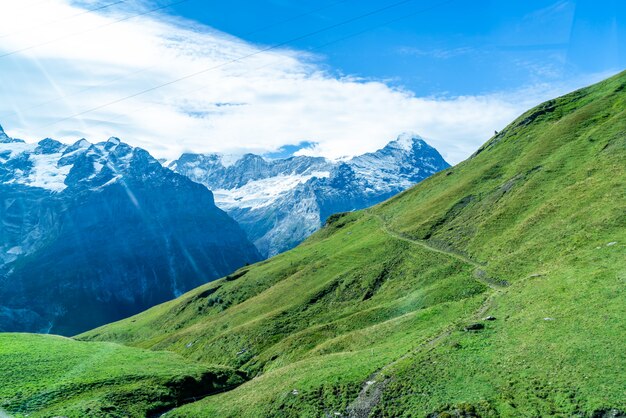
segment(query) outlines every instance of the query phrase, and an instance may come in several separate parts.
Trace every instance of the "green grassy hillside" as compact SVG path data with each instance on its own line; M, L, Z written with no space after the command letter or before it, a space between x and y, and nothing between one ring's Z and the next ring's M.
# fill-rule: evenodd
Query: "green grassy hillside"
M84 343L62 337L28 334L0 334L0 415L43 417L61 416L70 417L141 417L169 409L194 397L199 397L231 388L243 382L242 376L231 369L222 367L208 367L190 362L173 353L149 351L126 347L111 343Z
M104 340L157 350L170 350L192 360L245 369L252 378L238 388L171 411L168 416L599 416L609 410L626 410L626 73L603 82L540 105L526 113L480 148L472 158L369 210L331 217L328 225L295 250L247 268L131 318L81 335L82 340ZM472 323L483 329L466 330Z

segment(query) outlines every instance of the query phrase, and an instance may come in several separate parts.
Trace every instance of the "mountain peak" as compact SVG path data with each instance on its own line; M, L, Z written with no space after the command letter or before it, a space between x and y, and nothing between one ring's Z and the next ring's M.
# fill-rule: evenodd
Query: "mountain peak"
M19 139L15 139L8 136L3 129L1 125L0 126L0 143L21 143L25 142Z
M46 138L38 142L38 146L34 151L41 154L51 154L59 152L66 147L60 142L50 138Z
M9 137L6 134L2 128L2 126L0 126L0 143L4 143L11 142Z
M116 149L122 143L120 139L116 137L110 137L104 144L104 148L108 151L112 151Z
M214 154L183 154L180 159L170 164L169 168L214 191L217 205L232 215L241 225L264 256L272 256L296 245L321 226L332 213L348 211L373 205L407 188L440 170L447 168L447 164L436 150L425 143L419 135L410 132L402 134L381 149L352 158L331 161L321 157L290 155L284 158L275 158L249 153L245 154L232 166L223 165L223 157L218 157ZM282 151L291 149L283 146Z
M92 145L89 141L84 138L82 138L73 144L72 147L81 148L88 148Z
M245 161L266 161L262 156L252 153L245 153L240 160Z
M397 136L396 140L390 142L388 145L393 147L402 149L408 151L412 150L416 143L423 143L424 141L422 137L416 133L412 132L404 132Z
M64 157L68 155L75 155L80 151L86 150L93 145L90 142L83 138L77 141L73 144L68 147L67 147L63 153Z

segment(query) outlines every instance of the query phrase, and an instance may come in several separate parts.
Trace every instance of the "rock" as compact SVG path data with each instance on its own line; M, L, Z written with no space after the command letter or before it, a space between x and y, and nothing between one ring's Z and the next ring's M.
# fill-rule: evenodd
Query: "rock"
M483 319L486 321L495 321L496 319L496 317L492 316L488 316Z
M475 323L465 326L464 330L467 331L476 331L484 329L484 324L480 323Z
M626 412L618 410L619 409L603 409L595 411L594 412L591 416L593 418L626 418Z

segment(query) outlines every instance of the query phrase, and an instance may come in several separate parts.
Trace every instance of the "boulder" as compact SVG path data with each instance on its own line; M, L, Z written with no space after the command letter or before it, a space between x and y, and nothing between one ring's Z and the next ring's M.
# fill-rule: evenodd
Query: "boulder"
M476 331L484 329L484 324L480 323L474 323L466 326L464 328L465 331Z

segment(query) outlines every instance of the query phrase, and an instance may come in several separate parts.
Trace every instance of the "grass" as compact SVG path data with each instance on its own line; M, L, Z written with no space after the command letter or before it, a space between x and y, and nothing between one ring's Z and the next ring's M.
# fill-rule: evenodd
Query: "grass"
M611 409L626 410L626 299L624 293L626 278L626 72L598 84L532 108L480 148L472 158L369 210L335 215L324 228L294 250L242 270L133 317L78 336L81 341L109 341L143 349L170 351L198 364L213 364L245 370L251 379L235 389L175 408L167 416L344 416L357 409L364 416L595 416ZM468 333L463 327L478 321L485 329ZM487 314L497 318L493 321L482 320Z
M243 382L242 377L232 369L220 367L209 367L187 361L174 353L150 351L127 347L112 343L89 343L79 342L63 337L43 335L0 333L0 363L1 367L0 398L0 409L16 417L29 416L105 417L116 416L143 417L150 413L172 408L190 396L199 396L233 387Z

